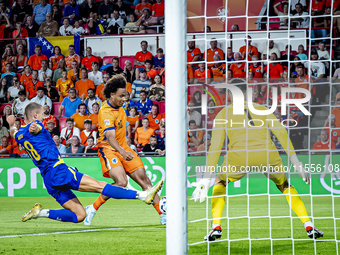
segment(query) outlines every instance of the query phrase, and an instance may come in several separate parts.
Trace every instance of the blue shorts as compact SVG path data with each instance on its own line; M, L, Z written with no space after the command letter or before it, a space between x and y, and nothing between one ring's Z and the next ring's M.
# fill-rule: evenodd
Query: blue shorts
M43 177L45 186L49 194L55 198L57 202L61 205L74 198L77 196L70 190L78 190L82 178L84 174L79 172L76 168L67 166L66 164L60 164L46 173Z

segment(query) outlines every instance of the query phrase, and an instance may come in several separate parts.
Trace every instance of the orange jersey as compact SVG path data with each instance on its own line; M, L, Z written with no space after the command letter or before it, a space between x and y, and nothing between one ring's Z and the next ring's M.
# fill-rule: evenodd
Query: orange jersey
M335 116L335 125L336 127L340 127L340 108L337 107L337 108L332 109L331 114Z
M59 78L56 84L56 88L58 88L61 93L61 94L63 97L67 97L69 94L69 89L74 87L74 85L72 81L67 79L66 81L63 81L61 77L60 80Z
M238 64L235 63L231 65L230 68L232 70L233 74L233 78L246 78L246 73L244 71L245 67L245 63L241 63L241 65L239 68Z
M152 61L153 60L153 56L151 52L147 51L148 52L144 53L142 51L138 51L140 52L137 52L134 59L138 61L144 62L147 58L148 59ZM134 66L137 68L146 68L143 66Z
M95 61L99 63L100 62L98 58L96 56L92 55L91 56L90 58L88 57L87 56L82 59L81 64L84 65L85 68L92 71L92 62L96 62Z
M10 56L12 57L8 57L6 60L2 60L1 63L2 67L2 71L0 72L4 73L6 72L6 68L5 67L7 63L11 63L13 66L15 56L14 58L14 56Z
M26 92L30 93L29 94L28 99L32 99L33 97L37 96L37 88L40 87L44 88L44 86L43 82L39 81L35 84L34 84L32 80L31 82L27 83L26 89Z
M149 3L144 4L140 3L136 5L135 10L142 11L143 11L144 8L148 8L150 10L150 14L152 10L152 5ZM137 15L137 19L138 19L143 15L139 15L138 17Z
M98 85L96 89L96 96L97 94L99 98L104 102L106 99L103 93L103 91L104 87L105 87L103 83L99 85Z
M205 52L204 51L203 57L206 61L211 62L215 61L214 60L213 58L214 56L215 55L219 55L221 60L224 60L225 58L223 50L219 49L221 48L215 48L217 49L213 50L211 48L209 49ZM209 67L213 66L213 64L208 64L208 68Z
M52 65L52 69L53 71L57 69L59 61L59 60L65 58L61 55L57 56L59 57L52 56L50 57L50 61Z
M202 56L200 49L198 48L196 48L191 51L188 50L187 53L187 63L192 62L194 60L195 56L197 56L201 57L201 54Z
M322 130L326 130L328 134L328 137L332 139L330 140L335 143L337 143L338 136L340 136L340 128L331 128L327 127Z
M109 147L113 149L108 142L105 136L105 132L109 130L115 130L115 138L120 146L125 149L129 148L126 141L126 125L127 117L125 112L122 107L116 108L111 105L108 101L105 101L99 111L98 117L99 131L99 137L97 145L101 148L105 147Z
M72 63L73 61L77 61L79 66L80 61L80 56L76 54L72 55L74 56L67 56L65 59L66 67L70 69L72 68Z
M89 145L87 143L87 139L89 136L93 136L94 130L91 130L88 136L85 134L85 130L84 130L80 133L80 136L81 144L85 146Z
M142 146L144 146L149 143L149 140L152 135L154 135L155 131L153 130L155 129L149 128L145 131L144 132L144 127L140 127L139 129L138 127L135 133L135 137L137 138L138 143L142 144Z
M310 80L308 75L305 75L304 79L301 80L300 77L298 77L294 80L297 85L296 86L300 88L303 88L308 90L309 88L309 84Z
M328 140L328 142L324 143L321 141L316 142L313 147L314 150L325 150L334 149L336 148L336 144L332 141ZM329 154L329 152L318 152L320 153L316 153L319 154Z
M78 128L81 132L82 131L86 128L84 126L84 122L86 119L90 119L91 118L87 115L84 115L82 116L78 113L76 113L72 115L72 117L74 120L74 126Z
M195 70L194 74L194 78L198 80L199 83L206 83L206 78L211 78L211 73L209 69L205 70L202 72L201 73L200 69L196 69L198 70Z
M214 65L211 67L212 76L214 81L218 81L218 83L221 79L226 78L226 64L222 63L220 66Z
M78 92L79 97L81 97L84 93L85 95L85 99L88 96L87 91L90 87L91 88L95 90L95 86L93 81L89 79L85 80L87 81L80 80L76 82L75 87L75 88Z
M95 125L96 126L96 130L98 130L99 125L98 124L98 114L94 114L94 113L89 116L89 117L92 121L92 125Z
M157 74L156 70L152 69L151 68L148 72L147 70L147 78L152 82L153 82L154 78Z
M32 75L31 73L28 77L24 72L20 78L20 81L25 88L26 88L27 83L32 81Z
M164 15L164 2L163 0L161 4L156 3L152 5L152 11L156 12L155 13L154 17L163 17Z
M28 65L33 69L37 69L37 70L41 69L41 60L44 60L49 61L47 57L45 55L35 56L37 55L33 55L29 58L28 63Z
M281 65L277 63L274 67L273 64L269 64L269 78L272 79L280 79L282 74L283 74L283 69L282 65ZM268 75L268 65L264 67L264 72L267 72Z
M154 119L152 116L152 114L151 114L147 117L149 120L149 125L152 129L156 130L159 129L159 125L161 121L162 117L159 113Z
M251 64L249 67L249 69L253 71L254 77L255 78L257 79L260 78L262 79L263 75L262 77L261 69L261 65L259 65L256 67L255 67Z
M68 71L67 75L67 79L72 81L73 83L76 82L76 79L73 69L72 69ZM80 68L78 72L79 74L79 79L82 79L81 73L79 72L81 72Z
M188 82L189 80L194 78L194 71L192 67L188 65L187 68L187 78Z
M8 145L8 146L4 148L9 152L7 153L5 154L11 154L12 152L12 147L13 149L12 145ZM4 149L3 145L0 145L0 150Z
M139 117L138 116L132 117L128 116L127 119L127 120L130 124L130 125L132 128L136 126L136 122L139 121Z
M252 55L254 55L258 57L259 57L259 53L257 47L250 45L252 46L248 46L248 54L250 50L252 53ZM243 46L239 48L239 52L243 55L243 53L246 53L246 49L247 49L246 45ZM249 56L248 55L248 60L251 61L251 57Z

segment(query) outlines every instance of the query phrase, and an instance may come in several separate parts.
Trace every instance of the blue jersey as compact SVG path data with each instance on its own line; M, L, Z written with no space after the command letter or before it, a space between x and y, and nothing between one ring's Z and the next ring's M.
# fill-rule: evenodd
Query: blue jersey
M43 123L39 121L34 122L42 129L39 133L35 135L30 133L29 130L31 123L25 126L22 126L19 130L14 136L15 140L24 147L26 151L40 171L42 176L43 176L50 170L57 167L59 165L64 163L56 146L52 138L47 129L45 129Z

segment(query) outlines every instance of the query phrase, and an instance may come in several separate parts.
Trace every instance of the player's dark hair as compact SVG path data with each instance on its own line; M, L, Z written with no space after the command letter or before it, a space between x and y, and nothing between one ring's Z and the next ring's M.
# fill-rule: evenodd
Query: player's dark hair
M78 106L78 110L79 110L81 106L85 106L86 109L87 107L85 103L80 103Z
M116 75L115 75L111 78L108 81L103 90L103 93L107 100L108 99L109 99L111 95L111 93L116 93L119 88L126 88L126 80L124 76L119 74L118 74Z
M74 119L70 117L69 116L66 120L66 123L70 121L73 123L74 123Z
M29 120L32 117L33 113L34 113L42 108L43 107L39 104L34 102L32 102L28 104L25 109L25 114L24 112L25 117Z

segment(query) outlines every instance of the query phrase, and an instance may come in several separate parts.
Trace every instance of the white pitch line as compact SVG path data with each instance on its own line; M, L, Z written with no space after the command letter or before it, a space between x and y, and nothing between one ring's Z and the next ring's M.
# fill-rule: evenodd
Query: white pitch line
M104 229L89 229L85 230L69 231L56 232L44 233L28 234L10 235L4 236L0 236L0 239L3 238L22 237L27 236L36 236L49 235L66 234L74 233L91 232L101 231L112 230L119 230L123 228L106 228Z

